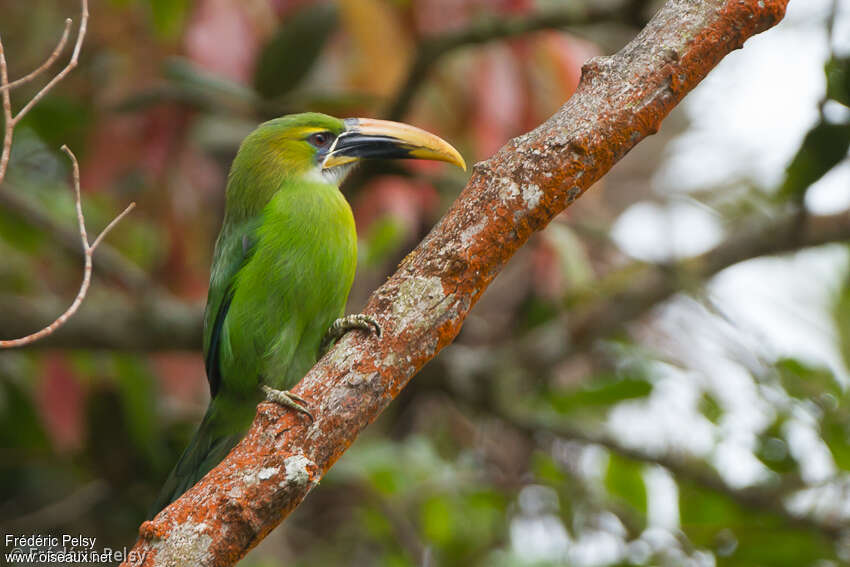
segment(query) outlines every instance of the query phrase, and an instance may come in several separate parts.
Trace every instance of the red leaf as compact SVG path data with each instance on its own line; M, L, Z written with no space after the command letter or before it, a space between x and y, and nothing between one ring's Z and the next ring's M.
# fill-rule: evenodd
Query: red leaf
M256 57L260 47L259 37L239 0L200 0L185 33L185 46L187 56L203 68L217 74L246 84L250 82Z
M36 403L46 430L57 452L69 452L81 447L83 436L83 409L84 393L81 385L74 375L66 358L58 354L48 354L45 358L44 374L37 387Z
M503 45L493 45L484 50L473 78L474 89L473 94L473 132L476 145L476 154L478 159L489 157L511 137L520 133L522 116L526 101L523 78L517 61L509 48Z
M166 396L175 398L181 402L189 405L194 404L204 397L205 393L208 389L203 361L199 355L186 353L163 353L152 356L152 361L159 379L161 388Z
M539 238L532 250L532 280L536 295L551 301L556 301L563 295L566 282L560 267L560 263L557 253L551 244L544 238Z

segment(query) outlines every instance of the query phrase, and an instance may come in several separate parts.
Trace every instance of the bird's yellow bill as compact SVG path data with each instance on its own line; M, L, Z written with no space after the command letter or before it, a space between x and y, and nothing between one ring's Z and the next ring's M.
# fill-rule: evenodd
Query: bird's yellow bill
M364 158L401 158L424 159L442 161L454 164L466 170L466 164L459 152L451 145L437 136L419 128L404 123L364 118L350 118L344 120L346 129L335 140L322 164L325 169L343 165Z

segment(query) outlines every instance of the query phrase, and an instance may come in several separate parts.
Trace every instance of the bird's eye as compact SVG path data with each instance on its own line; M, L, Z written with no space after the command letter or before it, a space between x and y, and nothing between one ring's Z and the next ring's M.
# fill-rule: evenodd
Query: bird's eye
M310 135L306 140L312 145L317 148L325 148L332 142L333 138L332 134L329 132L320 132Z

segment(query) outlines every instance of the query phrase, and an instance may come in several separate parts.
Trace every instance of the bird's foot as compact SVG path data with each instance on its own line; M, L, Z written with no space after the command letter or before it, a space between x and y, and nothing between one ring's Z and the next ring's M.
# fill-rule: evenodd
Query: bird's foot
M283 390L277 390L265 385L260 386L265 395L265 399L283 406L293 409L306 415L310 418L311 422L316 420L313 415L306 407L308 404L303 398L289 391Z
M374 332L378 338L382 333L381 327L375 319L367 315L361 314L352 314L350 315L336 319L330 327L322 340L320 348L320 354L324 355L333 343L351 330L362 330L368 333Z

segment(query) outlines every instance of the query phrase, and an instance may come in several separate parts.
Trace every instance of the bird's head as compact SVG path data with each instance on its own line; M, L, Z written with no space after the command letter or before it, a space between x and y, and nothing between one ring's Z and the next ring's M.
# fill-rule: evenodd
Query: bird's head
M466 170L465 162L457 150L440 138L426 131L403 123L363 118L351 118L341 119L318 113L304 113L281 117L262 124L245 140L239 154L248 154L282 173L338 184L358 161L370 158L403 158L437 160L454 164Z

